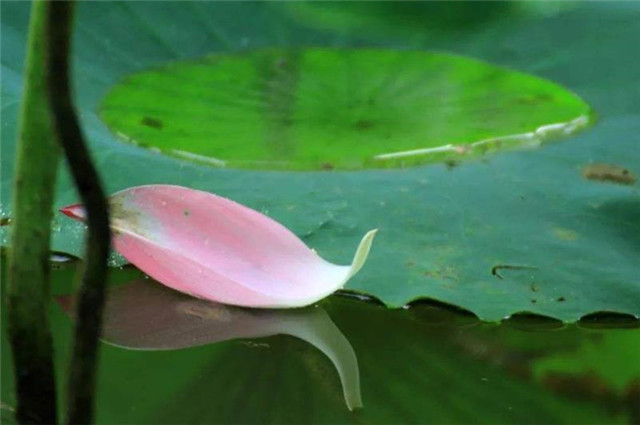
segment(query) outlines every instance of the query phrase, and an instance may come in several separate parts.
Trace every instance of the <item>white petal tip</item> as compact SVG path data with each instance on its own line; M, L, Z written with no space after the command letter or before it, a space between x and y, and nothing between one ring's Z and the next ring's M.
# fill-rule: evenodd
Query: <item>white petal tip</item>
M352 263L348 275L347 280L355 275L363 266L369 254L372 244L374 238L378 230L379 229L373 229L365 234L360 243L357 249Z

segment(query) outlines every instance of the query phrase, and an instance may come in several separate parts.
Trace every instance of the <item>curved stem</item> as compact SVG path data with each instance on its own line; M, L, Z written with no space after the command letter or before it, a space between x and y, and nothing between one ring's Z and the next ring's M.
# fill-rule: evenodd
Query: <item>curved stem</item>
M51 1L47 18L48 41L47 58L49 86L49 101L52 109L54 128L67 160L78 191L87 212L88 236L86 260L77 304L75 337L70 372L67 417L67 422L71 424L84 424L91 423L93 419L93 396L97 371L98 339L100 335L110 241L108 206L97 172L91 160L73 105L71 93L69 65L71 37L74 6L74 1Z

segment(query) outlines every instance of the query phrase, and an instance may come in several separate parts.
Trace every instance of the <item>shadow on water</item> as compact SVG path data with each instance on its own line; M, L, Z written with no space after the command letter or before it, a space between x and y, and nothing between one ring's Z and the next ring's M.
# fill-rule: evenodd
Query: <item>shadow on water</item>
M313 307L291 310L255 310L231 307L194 299L168 289L130 268L113 270L105 320L97 402L98 424L145 423L163 424L184 423L536 423L639 423L640 389L640 330L638 322L617 314L594 314L570 326L553 320L522 314L500 324L482 323L472 315L438 303L420 302L398 311L351 297L333 296ZM62 309L69 311L74 297L61 295L51 314L61 377L69 357L69 340L72 322ZM2 339L3 422L9 422L11 407L15 405L7 343ZM75 267L72 261L54 270L54 294L70 293Z

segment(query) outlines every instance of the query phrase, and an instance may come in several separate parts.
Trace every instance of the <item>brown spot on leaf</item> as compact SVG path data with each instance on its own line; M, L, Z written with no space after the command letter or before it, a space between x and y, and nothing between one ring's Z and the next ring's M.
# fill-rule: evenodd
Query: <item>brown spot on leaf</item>
M360 130L366 130L370 129L374 126L374 122L370 120L360 119L362 120L359 120L355 123L355 127Z
M12 221L10 217L1 217L0 220L0 226L3 226L10 225Z
M627 169L621 166L617 165L598 163L584 165L582 172L583 176L587 179L590 180L615 183L620 184L631 185L635 183L636 177Z
M141 119L140 123L143 125L159 130L161 130L164 126L162 121L158 119L146 116Z
M333 164L329 162L322 162L320 166L322 170L324 170L329 171L334 169L335 168Z
M448 169L452 169L460 165L460 161L459 161L452 159L449 159L445 160L445 165L446 165Z
M458 280L458 274L456 270L450 266L446 266L442 267L439 266L433 269L424 271L423 276L439 280L449 280L454 281Z

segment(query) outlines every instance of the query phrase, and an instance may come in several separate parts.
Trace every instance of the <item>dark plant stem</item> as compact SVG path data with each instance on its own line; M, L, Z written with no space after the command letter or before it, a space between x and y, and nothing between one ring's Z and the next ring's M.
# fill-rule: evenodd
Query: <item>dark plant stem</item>
M35 1L32 6L29 29L24 87L17 149L11 232L11 248L9 252L9 280L7 289L8 307L8 335L13 356L17 400L16 419L20 424L53 424L57 423L55 383L52 342L49 319L50 277L49 261L51 224L54 188L60 155L59 148L53 135L51 117L47 102L45 51L45 20L51 4L47 2Z
M78 295L75 336L70 372L67 415L67 424L87 424L93 422L94 397L98 355L98 339L100 335L110 241L108 206L97 172L92 162L73 106L70 82L70 50L74 5L73 0L51 1L47 18L47 57L49 100L53 115L53 125L58 139L61 144L77 188L87 213L88 237L85 267Z

